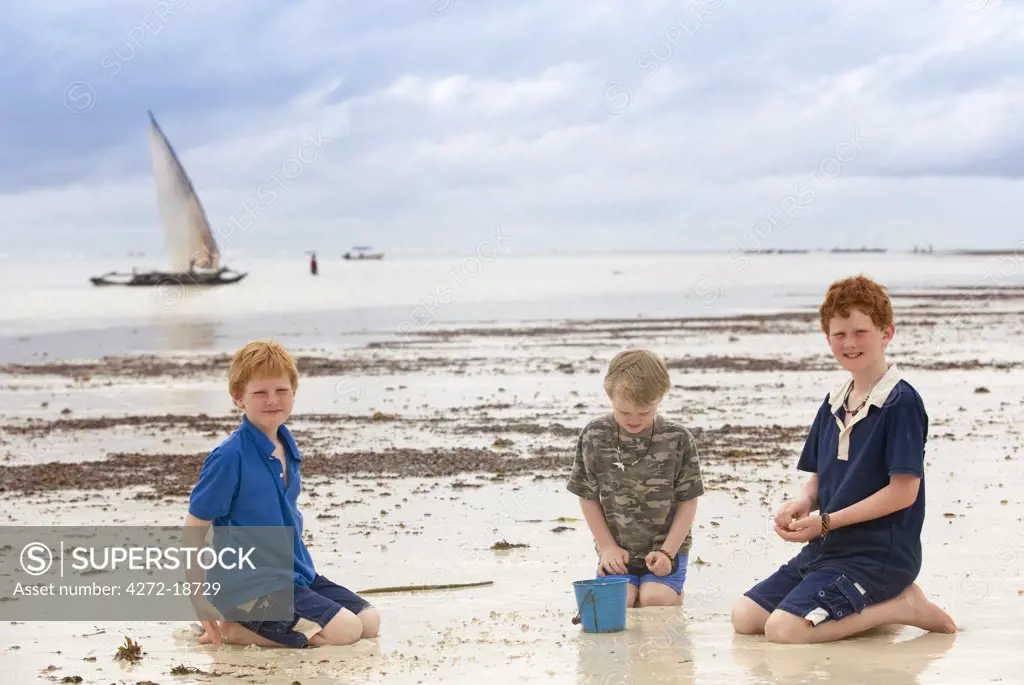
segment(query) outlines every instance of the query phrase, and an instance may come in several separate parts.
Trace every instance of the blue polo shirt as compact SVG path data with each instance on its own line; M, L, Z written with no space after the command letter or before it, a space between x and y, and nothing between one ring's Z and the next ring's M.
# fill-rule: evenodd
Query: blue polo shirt
M928 428L928 417L921 397L902 376L898 368L893 364L869 396L868 403L849 426L844 428L845 410L842 405L851 381L827 396L818 410L798 463L798 469L818 474L818 492L820 512L834 513L869 497L886 486L894 474L911 474L921 478L917 498L911 506L877 519L835 529L823 541L819 538L810 543L807 557L813 570L846 573L876 597L890 596L912 583L917 577L922 565L921 535L925 514L924 454Z
M294 528L294 576L296 585L310 586L316 575L314 564L302 540L303 518L297 507L300 484L299 465L303 457L286 426L279 427L278 437L286 451L287 475L287 489L281 461L273 455L274 443L244 416L241 425L205 459L197 484L190 495L189 513L200 519L212 521L214 526L265 526Z

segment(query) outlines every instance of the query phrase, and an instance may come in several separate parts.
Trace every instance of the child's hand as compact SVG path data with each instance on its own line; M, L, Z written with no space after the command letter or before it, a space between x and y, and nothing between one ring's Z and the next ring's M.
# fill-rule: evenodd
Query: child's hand
M199 595L192 595L191 602L205 632L199 639L201 644L207 644L211 643L219 646L222 642L222 638L218 623L224 619L221 615L206 598Z
M822 535L822 524L820 516L815 515L813 516L806 516L790 523L788 529L782 529L777 526L776 531L783 539L792 542L807 542Z
M793 521L807 517L810 512L810 503L803 499L795 499L783 503L778 510L775 516L775 521L776 529L791 530L790 526Z
M645 562L649 570L657 576L662 577L668 575L672 569L672 562L666 554L659 551L652 551L645 558Z
M627 571L627 566L630 557L629 552L617 546L613 546L601 552L599 567L599 571L600 575L611 574L625 574Z

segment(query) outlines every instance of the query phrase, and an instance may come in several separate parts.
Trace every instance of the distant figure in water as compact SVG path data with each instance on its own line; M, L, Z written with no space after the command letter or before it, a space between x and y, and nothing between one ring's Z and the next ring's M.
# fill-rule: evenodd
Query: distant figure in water
M311 253L310 268L310 272L313 276L318 274L318 264L315 251L314 253Z

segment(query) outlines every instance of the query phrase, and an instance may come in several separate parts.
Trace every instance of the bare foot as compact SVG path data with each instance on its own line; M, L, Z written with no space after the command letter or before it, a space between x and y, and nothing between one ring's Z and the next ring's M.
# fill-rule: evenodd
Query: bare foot
M941 608L929 600L918 585L913 583L899 595L910 603L912 610L911 624L929 632L944 633L957 633L957 628L952 618Z

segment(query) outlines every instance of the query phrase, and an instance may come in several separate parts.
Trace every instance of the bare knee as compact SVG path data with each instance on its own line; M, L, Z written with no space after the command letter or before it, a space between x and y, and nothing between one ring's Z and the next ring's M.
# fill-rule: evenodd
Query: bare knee
M641 585L639 592L639 606L643 607L660 606L672 606L680 604L682 597L671 588L663 584L655 582L649 582Z
M373 638L379 635L381 620L380 614L376 608L372 607L368 607L356 615L362 626L361 638Z
M764 627L765 636L768 642L783 644L806 644L810 623L804 619L784 611L776 610L768 618Z
M747 635L757 635L765 632L765 626L770 613L748 597L742 596L734 603L731 616L732 625L736 634Z
M364 629L362 621L355 615L347 609L342 609L317 635L328 645L340 646L353 644L361 638Z

